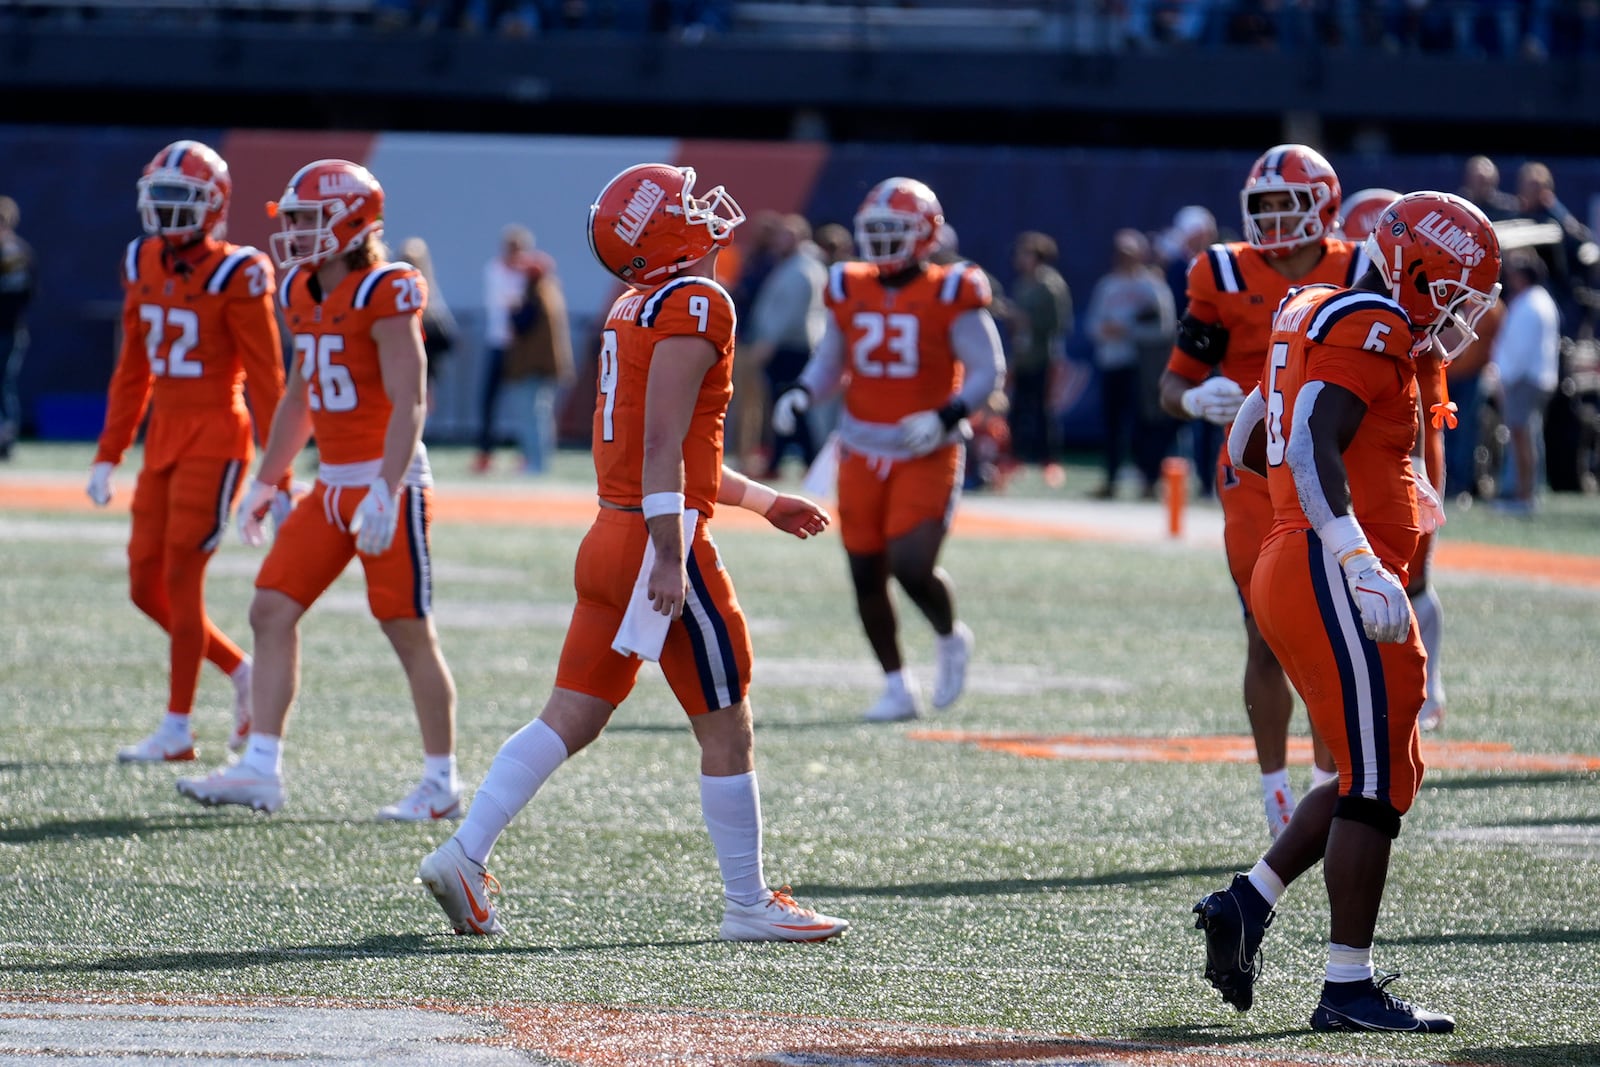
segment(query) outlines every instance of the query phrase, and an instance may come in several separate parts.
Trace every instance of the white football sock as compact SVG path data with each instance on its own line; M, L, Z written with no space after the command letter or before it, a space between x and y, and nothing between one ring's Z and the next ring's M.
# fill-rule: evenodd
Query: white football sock
M473 802L455 836L468 858L485 865L495 843L513 817L528 803L543 784L567 758L568 751L560 736L541 719L534 719L504 742L483 781L474 793Z
M1249 881L1270 907L1275 907L1278 901L1286 891L1287 886L1276 872L1263 859L1258 861L1247 875Z
M759 791L754 771L730 776L699 776L703 818L712 842L724 883L726 898L740 904L756 904L763 900L767 889L762 868L762 832Z
M1370 980L1374 975L1371 946L1356 948L1330 942L1328 962L1326 969L1326 981L1340 983Z
M447 791L454 793L460 789L456 757L453 753L445 755L424 754L424 779L438 784Z
M277 736L251 732L243 755L240 762L261 774L282 775L282 739Z
M1428 701L1433 706L1443 706L1444 696L1439 658L1442 644L1442 606L1430 582L1420 594L1411 597L1412 606L1417 620L1419 634L1427 656L1426 689Z

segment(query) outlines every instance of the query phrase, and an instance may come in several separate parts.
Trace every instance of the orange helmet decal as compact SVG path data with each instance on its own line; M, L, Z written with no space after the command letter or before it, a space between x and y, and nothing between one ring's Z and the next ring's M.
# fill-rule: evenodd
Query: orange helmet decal
M1494 227L1475 205L1451 193L1427 191L1412 193L1395 200L1382 212L1366 242L1365 253L1387 286L1388 293L1407 314L1423 345L1439 339L1447 363L1476 339L1475 324L1499 298L1501 253Z
M893 177L878 183L867 195L854 217L855 239L862 259L879 266L881 272L892 274L927 259L937 248L941 228L945 223L942 207L930 187L918 180L902 177Z
M652 162L629 167L607 183L590 207L587 234L592 253L604 268L625 283L640 288L649 288L696 264L714 250L728 244L735 229L746 220L743 211L721 185L698 197L695 192L696 171L691 167Z
M281 231L271 236L271 250L281 270L300 264L318 266L336 256L359 248L369 235L382 233L384 196L380 183L365 167L347 160L325 159L306 164L292 177L279 200L267 204L268 215L279 219Z
M1283 143L1268 150L1255 163L1240 194L1244 233L1251 245L1269 254L1285 255L1333 233L1340 212L1341 192L1338 178L1329 162L1319 153L1305 145ZM1267 195L1284 193L1292 195L1292 204L1261 205Z
M232 185L227 164L215 150L198 141L181 140L165 146L146 166L137 184L137 206L145 233L162 236L169 244L179 245L191 243L217 231L224 221L231 195Z

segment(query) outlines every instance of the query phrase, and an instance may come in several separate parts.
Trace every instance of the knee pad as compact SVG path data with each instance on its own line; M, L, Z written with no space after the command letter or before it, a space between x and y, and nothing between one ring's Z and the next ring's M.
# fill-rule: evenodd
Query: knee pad
M1392 840L1398 837L1401 828L1402 814L1388 802L1357 796L1339 796L1334 811L1334 816L1362 823L1376 829L1385 834Z

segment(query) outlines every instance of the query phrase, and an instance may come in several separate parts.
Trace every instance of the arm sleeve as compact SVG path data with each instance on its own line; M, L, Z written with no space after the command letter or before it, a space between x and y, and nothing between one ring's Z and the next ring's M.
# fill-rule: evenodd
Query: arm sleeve
M133 442L148 406L152 387L152 378L148 355L143 341L145 328L134 301L124 300L121 349L109 386L105 423L97 445L95 462L120 463L123 455Z
M1259 386L1248 394L1236 415L1230 431L1227 444L1230 461L1234 467L1248 468L1244 461L1246 450L1253 430L1265 419L1267 408L1266 401Z
M1320 380L1306 381L1297 396L1285 456L1285 461L1293 476L1301 507L1312 527L1318 529L1335 517L1334 509L1323 490L1323 481L1317 464L1315 444L1309 424L1310 417L1324 385Z
M1004 373L1004 355L999 335L992 316L982 308L961 313L951 324L950 339L953 350L964 367L964 377L959 397L969 411L977 411L987 402Z
M799 379L799 383L807 389L815 401L829 400L839 391L844 372L844 339L834 319L830 315L823 336L811 355Z

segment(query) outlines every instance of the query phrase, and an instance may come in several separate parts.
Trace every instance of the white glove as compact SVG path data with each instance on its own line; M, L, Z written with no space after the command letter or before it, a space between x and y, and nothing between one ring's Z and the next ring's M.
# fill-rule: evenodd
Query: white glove
M1359 611L1366 635L1375 642L1396 643L1404 641L1409 633L1411 616L1410 602L1401 583L1372 552L1356 552L1346 556L1341 563L1347 585Z
M1441 498L1426 477L1416 477L1415 482L1419 516L1419 527L1423 534L1431 534L1446 523L1446 516Z
M91 464L90 478L86 490L88 496L97 507L106 507L114 496L111 481L111 475L116 465L112 463L102 461Z
M382 478L375 478L368 487L367 494L358 507L349 525L350 531L355 534L357 551L370 556L382 554L392 545L398 518L398 507L394 493Z
M771 419L773 430L780 435L787 436L795 433L799 416L808 410L810 402L809 392L805 388L796 386L787 390L778 397L773 408Z
M1181 407L1193 419L1202 419L1218 425L1225 425L1233 420L1244 400L1244 394L1240 386L1231 379L1221 375L1217 375L1182 393Z
M920 455L927 453L937 446L948 433L937 411L925 410L908 415L898 422L902 446L913 454Z
M258 547L266 543L267 537L263 524L269 513L273 516L274 530L282 523L277 514L277 498L280 492L274 485L256 479L252 484L236 513L240 539L247 546Z

